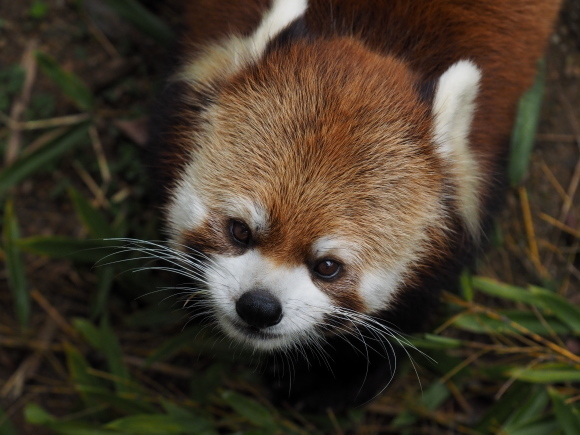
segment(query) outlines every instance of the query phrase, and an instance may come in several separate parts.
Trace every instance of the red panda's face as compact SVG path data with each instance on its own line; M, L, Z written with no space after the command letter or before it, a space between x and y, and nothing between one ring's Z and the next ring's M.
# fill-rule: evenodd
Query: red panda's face
M311 341L358 318L388 308L427 256L443 254L446 247L444 238L449 212L446 204L453 181L444 178L444 160L434 145L436 131L430 104L421 100L414 76L402 63L367 52L362 46L346 39L312 45L301 43L266 55L259 63L218 84L212 103L196 115L199 128L188 137L182 134L183 146L192 150L190 159L175 183L167 214L169 229L175 241L199 251L204 256L203 277L215 316L227 334L258 348L275 349Z

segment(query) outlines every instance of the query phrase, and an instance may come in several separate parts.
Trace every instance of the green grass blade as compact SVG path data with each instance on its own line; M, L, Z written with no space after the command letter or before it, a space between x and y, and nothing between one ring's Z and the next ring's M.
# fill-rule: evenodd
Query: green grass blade
M113 252L114 248L119 246L115 241L95 240L81 240L72 238L57 236L39 236L20 239L17 243L19 248L26 252L32 253L45 256L52 258L59 258L68 259L76 262L93 265L97 263L109 254Z
M5 210L3 226L3 245L5 256L6 268L9 285L14 299L14 307L20 326L24 328L28 323L30 315L30 296L26 276L25 267L20 248L17 243L19 236L19 231L12 200L8 200L5 206Z
M118 379L114 381L117 393L131 393L136 391L130 384L130 378L129 371L123 360L123 353L117 337L106 319L103 319L100 329L100 334L101 338L100 343L101 344L100 351L105 355L110 372Z
M518 302L527 303L527 304L536 305L540 304L540 303L531 292L523 288L505 284L490 278L482 277L473 277L472 283L475 288L489 295Z
M200 418L186 418L160 414L143 414L139 415L134 415L115 420L104 426L109 429L120 430L130 434L147 435L176 434L205 434L214 433L210 422Z
M564 397L558 393L555 389L551 388L549 392L552 402L555 414L561 429L565 435L576 435L580 434L580 411L575 407L570 404L566 404Z
M255 425L262 428L268 429L272 429L276 427L271 411L269 410L259 403L247 397L231 391L224 391L222 394L222 399L230 406L241 416L245 418Z
M91 305L91 319L96 319L105 313L105 312L109 299L110 292L112 288L115 275L115 271L113 267L107 266L97 268L97 285L92 304Z
M575 333L580 333L580 309L572 304L562 297L552 292L538 287L530 286L530 291L543 305L547 309L554 313L554 315L569 326Z
M135 0L125 0L121 1L115 0L105 0L108 5L120 16L129 22L144 34L149 36L165 46L174 41L174 36L172 31L164 22L160 20L148 10Z
M70 374L72 382L75 388L80 394L83 400L88 408L95 408L99 405L99 401L92 395L86 392L86 387L101 391L108 391L106 384L99 378L88 373L90 366L81 352L70 344L65 343L65 352L69 374Z
M15 426L14 425L8 417L2 408L0 408L0 435L18 435L18 433Z
M549 402L549 397L546 389L542 386L534 386L529 397L521 405L510 417L506 422L502 430L503 432L511 434L514 430L530 424L538 419L546 409Z
M472 332L491 335L512 333L513 334L520 334L520 332L510 324L510 321L522 326L528 330L539 335L550 335L553 331L557 334L570 334L572 331L567 325L553 316L544 315L544 319L549 326L549 329L545 325L533 312L514 310L504 310L497 313L505 319L504 321L489 317L485 314L473 313L466 314L456 319L453 323L455 327Z
M544 91L545 77L546 72L545 63L540 62L536 79L532 87L523 96L519 102L517 116L512 134L510 155L508 171L510 183L513 186L517 185L526 173L535 139L536 132L540 113L542 100Z
M91 205L89 201L77 191L71 188L69 191L69 195L73 203L77 215L89 232L92 237L99 238L114 238L118 236L102 213L101 213Z
M42 169L61 156L67 151L78 145L89 143L87 123L83 123L72 128L46 144L42 147L26 156L19 159L6 168L0 171L0 195L3 195L10 188Z
M36 52L36 57L39 66L45 75L49 77L78 108L84 111L91 111L94 107L94 98L90 90L80 77L70 72L63 70L54 58L42 52Z
M516 368L508 371L508 376L530 383L544 383L542 384L565 382L580 382L580 371L576 369L568 369L564 368L560 369L551 369L540 367L532 369Z
M25 420L29 423L37 425L45 425L57 421L55 417L50 414L45 410L38 405L34 403L27 403L24 409L24 414Z

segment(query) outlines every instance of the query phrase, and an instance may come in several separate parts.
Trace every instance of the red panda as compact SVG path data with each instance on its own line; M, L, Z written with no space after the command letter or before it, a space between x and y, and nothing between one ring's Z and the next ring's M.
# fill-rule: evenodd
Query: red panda
M151 142L163 197L166 228L187 276L198 279L203 307L231 339L270 354L294 352L292 386L283 378L271 379L273 389L304 407L349 406L370 400L387 385L396 365L396 344L405 344L402 334L419 331L435 308L439 290L453 285L459 273L482 244L488 226L498 208L505 177L510 134L519 97L530 86L559 7L557 0L196 0L188 6L179 60L154 113Z

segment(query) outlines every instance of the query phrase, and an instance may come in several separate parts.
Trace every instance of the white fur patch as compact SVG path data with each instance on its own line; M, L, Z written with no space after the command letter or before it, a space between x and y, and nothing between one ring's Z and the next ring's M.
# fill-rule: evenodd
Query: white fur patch
M317 259L323 259L326 257L330 257L334 258L338 261L342 261L348 264L357 263L358 258L357 254L359 248L357 244L351 241L338 237L326 236L317 240L312 246L312 254Z
M274 0L271 10L265 15L260 25L253 35L249 37L247 43L249 46L254 60L259 59L265 50L268 43L291 23L305 13L308 5L307 0Z
M475 108L475 102L481 77L481 72L472 62L463 60L454 64L440 77L437 87L433 110L435 118L435 139L438 145L438 151L453 169L458 191L458 198L465 223L472 235L477 236L479 225L479 199L477 195L479 182L479 168L469 147L469 136Z
M216 308L218 321L226 333L236 339L258 349L269 350L294 347L297 343L319 339L319 332L314 328L323 322L324 314L332 312L332 304L329 298L313 284L307 266L289 267L275 265L256 250L251 250L240 256L233 257L215 256L215 267L210 267L206 275L210 296ZM236 311L236 302L245 292L258 288L267 290L280 300L283 310L283 317L279 324L264 329L263 331L272 337L267 339L251 338L234 325L242 323Z
M259 60L264 53L269 42L273 39L291 23L305 13L308 5L307 0L274 0L271 9L264 15L260 24L253 34L245 38L234 35L224 41L204 47L201 54L176 75L175 80L201 83L229 75L238 71L246 65Z
M207 216L207 210L194 186L194 183L191 179L188 183L188 177L184 177L178 183L172 194L167 210L167 218L168 230L172 238L177 241L183 232L188 230L192 230L200 226L204 221Z
M266 211L263 207L248 199L237 197L226 200L225 210L224 211L229 217L241 219L247 224L252 231L266 232L268 229L268 215Z
M394 271L380 270L382 271L365 271L362 275L359 287L360 296L365 304L366 313L375 313L386 308L392 302L398 288L401 283L401 273Z

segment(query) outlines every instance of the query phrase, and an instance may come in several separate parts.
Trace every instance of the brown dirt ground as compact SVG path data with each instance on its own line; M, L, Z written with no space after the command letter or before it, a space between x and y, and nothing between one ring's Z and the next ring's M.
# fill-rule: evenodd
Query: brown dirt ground
M520 191L510 191L505 210L499 218L505 244L501 247L490 249L480 265L479 273L515 284L539 284L547 279L558 283L558 292L580 305L580 262L577 254L580 240L559 230L541 217L543 213L557 219L576 230L580 229L580 193L577 188L580 171L580 0L568 0L548 50L546 91L535 151L524 186L528 194L534 232L526 231ZM129 26L100 11L97 0L90 2L96 9L84 11L71 0L47 0L48 14L40 20L31 19L28 12L33 2L29 0L0 1L0 69L19 62L30 41L37 40L39 48L55 57L61 66L79 74L96 93L123 79L131 76L132 92L123 93L103 111L99 130L106 155L115 156L115 136L108 133L107 124L127 115L125 107L138 101L146 108L153 96L152 79L161 71L157 61L163 58L163 52L155 43L143 38ZM49 351L35 360L32 356L43 336L49 348L58 352L66 332L57 327L48 337L43 335L47 328L50 309L39 304L43 298L66 319L87 313L86 299L96 281L90 269L73 268L70 262L26 256L30 286L42 296L33 298L32 328L23 336L14 335L17 328L5 271L0 269L0 387L25 364L38 364L19 393L0 396L0 405L25 433L42 434L41 429L24 424L20 412L24 404L33 399L57 415L67 414L76 399L70 387L62 361ZM23 236L52 235L81 236L85 233L65 195L53 198L53 190L63 178L68 178L76 188L90 195L90 191L74 169L73 160L68 158L56 171L25 181L15 192L15 202ZM58 90L39 71L32 91L59 94ZM130 41L130 47L118 55L90 25L90 17L101 27L105 37L118 47ZM161 337L140 336L138 332L124 332L124 341L160 343ZM76 113L67 100L57 100L55 115ZM170 3L160 8L163 16L173 20L177 16ZM120 184L117 188L132 193L133 186ZM9 133L0 125L0 139ZM134 350L138 355L141 351L137 346Z

